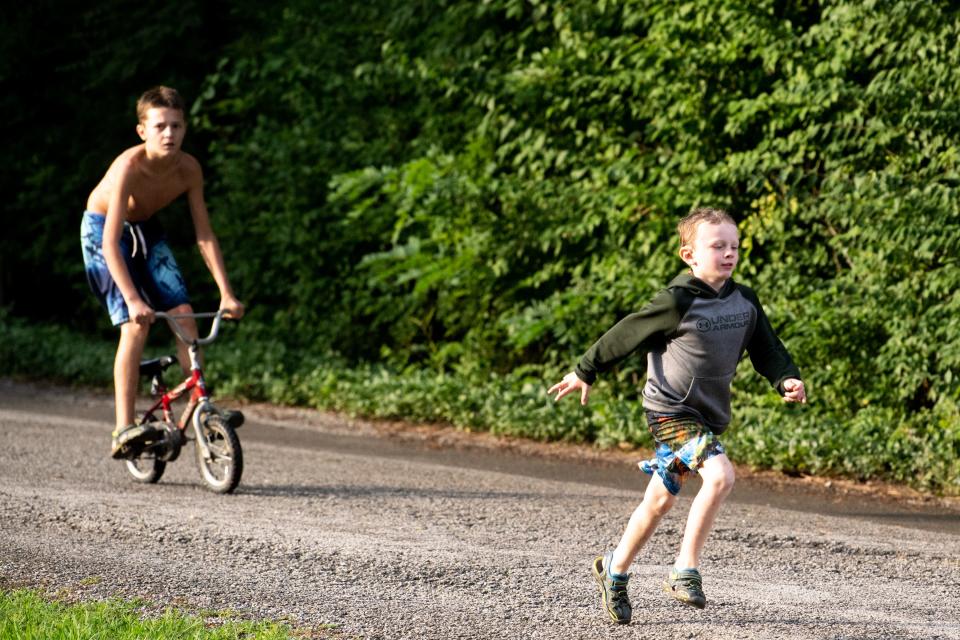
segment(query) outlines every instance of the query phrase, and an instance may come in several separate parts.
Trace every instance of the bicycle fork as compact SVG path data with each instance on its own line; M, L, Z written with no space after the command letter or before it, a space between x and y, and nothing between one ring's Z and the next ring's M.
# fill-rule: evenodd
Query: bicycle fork
M184 423L189 419L192 424L195 435L196 445L200 448L203 458L208 461L212 458L202 419L202 416L218 413L210 401L205 396L199 399L191 397L185 410L182 419Z

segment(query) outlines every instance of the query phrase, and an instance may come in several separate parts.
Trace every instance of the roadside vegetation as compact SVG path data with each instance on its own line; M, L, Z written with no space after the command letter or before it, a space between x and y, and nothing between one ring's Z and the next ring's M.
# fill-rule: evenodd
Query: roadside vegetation
M634 0L549 3L520 0L340 3L291 0L281 3L237 2L220 12L197 0L177 7L178 20L131 19L114 3L53 11L31 5L4 25L4 54L0 75L11 87L2 103L14 153L3 176L5 230L0 243L0 373L108 385L115 335L86 289L75 231L86 196L118 149L134 144L132 104L146 85L163 81L193 98L188 146L206 166L208 199L235 287L251 313L216 348L212 374L221 393L381 417L452 423L463 428L608 446L648 446L636 385L644 376L642 358L632 358L598 384L586 411L572 401L553 406L544 393L606 328L644 302L683 266L675 255L674 222L694 205L725 206L738 220L744 241L737 279L755 288L807 381L811 404L787 408L745 362L734 386L734 423L726 439L736 461L787 472L886 480L937 493L960 495L960 96L960 11L949 1L765 0L759 2ZM216 305L213 286L191 244L188 215L182 206L162 215L199 307ZM85 36L113 28L148 47L100 51ZM44 37L30 35L33 24L44 24Z
M99 602L69 603L49 597L38 591L25 589L7 590L0 589L0 640L76 640L94 638L108 638L112 640L141 640L145 638L171 640L280 640L331 637L319 630L315 633L297 631L285 625L271 622L251 622L234 619L229 612L207 612L202 616L185 614L168 608L160 611L144 602L114 600Z
M534 368L501 374L489 373L475 378L421 369L398 371L382 363L351 367L341 358L318 352L291 352L260 334L261 326L226 324L224 339L209 348L208 376L219 395L344 412L356 416L451 424L463 429L544 440L594 443L602 447L652 449L650 434L636 426L644 423L643 409L631 384L600 385L587 408L574 401L555 403L547 395L543 371ZM725 435L725 444L736 462L795 475L806 474L893 482L936 494L957 495L956 460L940 454L951 435L948 423L931 441L907 440L902 429L884 441L885 424L875 422L855 431L848 425L816 425L801 429L804 407L783 404L745 362L740 370L738 424ZM39 378L108 389L112 383L110 375L115 346L112 341L90 338L61 327L34 327L0 314L0 363L6 363L8 373L23 378ZM169 340L155 339L151 353L174 353ZM32 347L15 355L12 350L30 342Z

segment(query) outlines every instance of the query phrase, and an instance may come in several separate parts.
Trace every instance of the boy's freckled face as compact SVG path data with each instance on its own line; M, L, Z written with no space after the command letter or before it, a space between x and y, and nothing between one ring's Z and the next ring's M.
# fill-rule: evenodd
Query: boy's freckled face
M185 135L186 126L183 114L179 109L163 108L156 107L148 109L144 120L137 125L137 131L141 138L146 144L148 154L162 156L179 151Z
M697 228L692 245L686 245L680 249L680 255L691 268L694 276L718 289L730 278L738 262L739 256L739 235L735 225L728 223L715 224L702 222Z

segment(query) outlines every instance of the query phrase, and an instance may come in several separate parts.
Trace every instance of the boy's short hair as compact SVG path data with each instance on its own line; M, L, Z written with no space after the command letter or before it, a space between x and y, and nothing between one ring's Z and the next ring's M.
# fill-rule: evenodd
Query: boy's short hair
M186 112L185 103L183 99L175 89L161 85L149 89L142 94L137 103L137 114L139 122L145 122L147 111L152 108L164 108L179 109L185 116Z
M695 237L697 227L702 223L716 224L729 223L736 226L736 223L730 214L721 209L702 207L692 209L684 218L679 221L677 228L680 238L680 247L692 244Z

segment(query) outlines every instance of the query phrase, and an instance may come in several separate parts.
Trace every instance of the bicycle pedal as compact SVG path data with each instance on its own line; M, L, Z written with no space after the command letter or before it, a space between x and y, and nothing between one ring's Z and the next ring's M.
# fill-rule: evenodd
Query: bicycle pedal
M141 456L146 448L143 442L127 443L120 450L119 459L132 460Z

